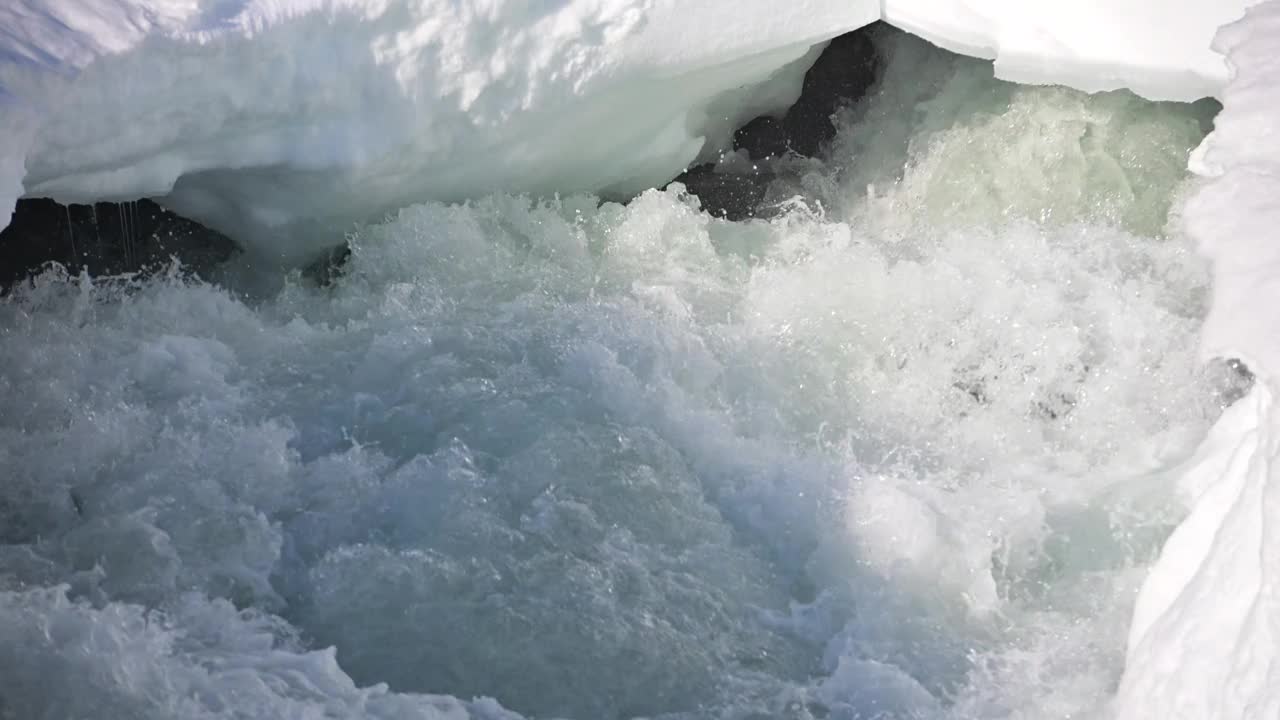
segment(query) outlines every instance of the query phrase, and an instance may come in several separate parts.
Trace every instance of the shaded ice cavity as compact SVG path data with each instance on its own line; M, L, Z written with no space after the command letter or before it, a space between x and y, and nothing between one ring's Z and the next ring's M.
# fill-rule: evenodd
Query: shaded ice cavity
M1164 476L1219 413L1230 375L1197 369L1193 346L1207 278L1188 246L1161 223L1202 126L1201 110L994 83L989 65L952 58L909 39L894 40L883 88L844 116L830 158L803 163L770 191L792 208L770 223L713 221L677 190L645 193L626 207L577 196L544 203L497 196L458 206L418 205L356 233L348 266L328 289L293 275L281 291L254 298L171 274L143 281L74 279L51 272L0 301L0 512L0 717L154 717L508 717L502 707L543 717L1053 717L1102 709L1118 674L1133 589L1175 516ZM929 79L906 88L895 72Z

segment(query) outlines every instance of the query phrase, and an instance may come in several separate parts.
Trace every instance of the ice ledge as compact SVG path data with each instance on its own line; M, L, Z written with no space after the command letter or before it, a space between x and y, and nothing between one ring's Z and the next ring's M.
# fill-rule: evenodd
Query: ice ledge
M1232 76L1221 96L1224 108L1215 121L1216 129L1193 156L1192 168L1207 178L1184 208L1185 224L1214 270L1212 306L1202 333L1202 355L1242 358L1259 379L1251 395L1224 413L1183 473L1178 488L1191 512L1168 541L1139 595L1131 628L1126 670L1116 703L1116 715L1123 720L1269 720L1280 717L1280 410L1273 401L1280 393L1280 335L1276 331L1275 309L1280 303L1280 112L1280 4L1274 0L1251 9L1244 19L1221 30L1214 45L1228 57Z
M563 0L551 3L409 0L13 0L0 8L0 113L0 213L5 217L21 194L78 202L152 197L271 256L293 263L325 246L348 225L424 199L457 200L499 190L536 192L631 191L667 181L699 155L726 144L734 124L794 100L812 45L881 18L956 51L995 59L998 75L1021 82L1062 83L1088 90L1128 87L1154 98L1188 100L1217 93L1227 75L1221 59L1208 48L1215 28L1239 16L1249 0L1088 0L1074 3L1016 0L830 0L682 2L678 0Z
M1015 82L1034 84L1060 84L1091 92L1125 88L1150 99L1186 101L1218 95L1227 79L1227 69L1222 57L1210 48L1215 29L1240 18L1245 8L1258 0L1199 1L1139 0L1078 0L1072 3L1031 0L885 0L884 20L955 52L995 60L996 76Z

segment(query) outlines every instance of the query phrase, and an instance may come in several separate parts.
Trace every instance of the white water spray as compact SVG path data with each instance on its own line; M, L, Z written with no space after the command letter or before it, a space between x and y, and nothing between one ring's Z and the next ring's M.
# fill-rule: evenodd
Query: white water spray
M1204 308L1205 271L1181 238L1164 235L1164 219L1204 120L1198 109L994 83L989 68L901 38L880 94L847 113L828 161L803 164L771 197L801 196L791 212L767 224L713 221L677 191L644 193L626 207L579 196L544 202L497 196L459 206L417 205L353 235L354 255L333 288L315 288L295 275L273 296L250 304L230 290L179 278L83 282L52 272L0 302L0 461L14 471L0 493L0 710L17 717L509 717L500 705L538 717L1016 718L1102 713L1118 676L1133 589L1172 521L1163 469L1181 458L1221 410L1226 376L1197 370L1193 337Z

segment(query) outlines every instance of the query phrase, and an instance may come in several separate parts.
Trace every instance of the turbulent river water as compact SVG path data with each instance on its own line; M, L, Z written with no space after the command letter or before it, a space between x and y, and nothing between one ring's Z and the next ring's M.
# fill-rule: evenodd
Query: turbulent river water
M461 205L420 204L352 234L353 255L332 287L292 274L266 293L229 266L213 284L169 273L147 279L70 277L51 270L0 302L0 718L501 718L510 714L576 718L1052 718L1104 716L1120 673L1133 594L1178 513L1169 478L1242 382L1226 365L1199 366L1195 335L1205 309L1207 271L1169 217L1185 184L1187 155L1207 131L1214 107L1151 104L1124 93L1090 95L995 82L990 68L900 35L883 41L888 64L877 91L839 116L839 135L822 160L788 160L769 197L788 209L774 219L733 223L708 217L679 187L645 193L625 206L588 197L489 197Z

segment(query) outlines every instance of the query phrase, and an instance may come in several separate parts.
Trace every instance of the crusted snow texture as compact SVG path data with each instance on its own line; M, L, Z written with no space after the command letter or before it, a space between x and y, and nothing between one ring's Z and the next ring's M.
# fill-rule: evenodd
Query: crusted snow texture
M1079 0L1070 3L1051 0L915 0L885 1L885 20L955 52L994 60L997 76L1016 82L1035 84L1064 84L1089 92L1126 88L1152 100L1191 100L1218 94L1228 74L1222 57L1209 47L1218 27L1240 18L1244 9L1258 0L1227 0L1220 2L1153 0Z
M1251 9L1245 19L1220 31L1215 46L1228 56L1233 75L1223 94L1224 108L1213 131L1193 157L1192 169L1206 178L1184 208L1184 223L1214 267L1212 308L1202 333L1203 355L1243 358L1259 379L1252 394L1225 413L1184 472L1179 488L1192 511L1171 537L1139 596L1130 635L1127 668L1117 702L1118 716L1127 720L1248 720L1280 717L1280 410L1274 401L1280 388L1280 336L1275 329L1275 309L1280 302L1280 51L1280 2L1272 1Z
M495 191L630 193L668 179L747 119L795 101L813 45L876 19L879 4L869 1L764 3L752 14L724 2L691 4L673 0L564 0L547 3L434 0L245 0L222 2L99 0L93 3L24 1L0 9L0 26L17 28L18 41L0 39L0 81L17 100L45 118L25 155L24 194L73 201L158 196L171 208L288 261L328 245L343 222L367 219L423 199L459 200Z
M536 3L496 0L9 0L0 9L0 107L0 214L6 218L18 196L45 196L75 202L151 197L238 240L263 256L298 262L327 246L354 222L373 219L413 201L463 199L495 191L628 193L669 180L693 161L725 146L735 124L793 101L816 44L881 17L960 52L997 58L997 72L1014 80L1064 83L1090 90L1126 86L1155 97L1189 99L1217 91L1226 72L1207 46L1215 27L1238 16L1245 0L1097 0L1073 4L1004 0L814 0L688 3L677 0L560 0Z

